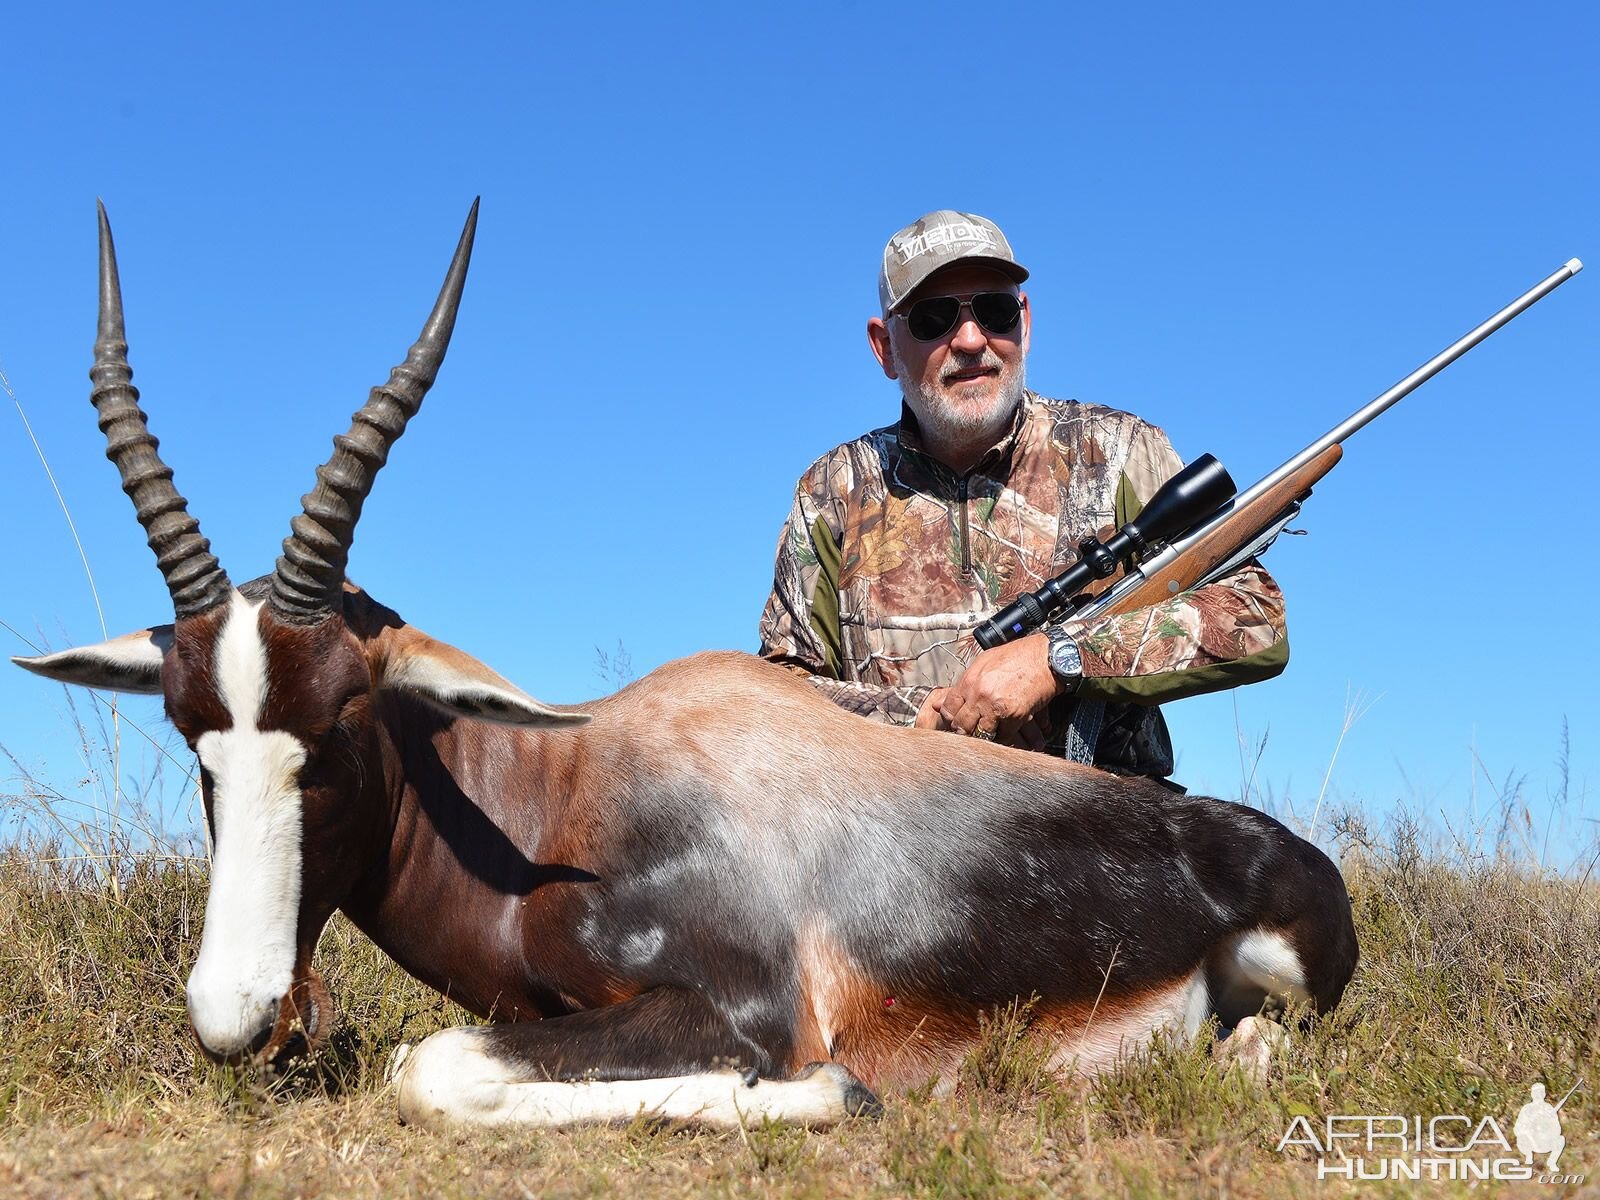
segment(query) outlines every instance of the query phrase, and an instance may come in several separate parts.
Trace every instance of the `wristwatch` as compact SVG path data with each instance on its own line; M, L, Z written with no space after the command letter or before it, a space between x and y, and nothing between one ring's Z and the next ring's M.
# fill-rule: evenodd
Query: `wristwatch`
M1075 690L1082 678L1081 654L1075 641L1061 626L1049 626L1045 631L1048 643L1048 662L1053 673L1061 683L1063 694L1069 694Z

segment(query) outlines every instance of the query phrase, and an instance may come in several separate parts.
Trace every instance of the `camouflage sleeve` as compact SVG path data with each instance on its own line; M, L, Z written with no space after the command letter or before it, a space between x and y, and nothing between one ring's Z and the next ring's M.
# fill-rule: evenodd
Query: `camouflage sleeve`
M760 654L763 658L810 673L838 678L841 660L837 596L837 545L803 479L779 537L775 558L773 590L766 603L759 624ZM820 584L824 595L821 606L815 604ZM834 577L832 589L827 587L829 573ZM831 613L826 599L831 589ZM834 569L825 570L825 561Z
M922 705L933 689L929 687L891 687L836 680L814 676L809 680L815 689L842 708L881 723L904 726L913 724Z
M1151 607L1115 616L1065 622L1080 649L1085 677L1078 694L1101 701L1152 705L1270 678L1284 670L1289 656L1283 598L1277 583L1253 560L1230 575ZM1160 430L1146 426L1136 435L1118 495L1117 525L1132 519L1157 488L1181 468L1181 462Z
M838 538L824 516L818 499L806 485L810 475L797 488L795 500L781 533L776 552L773 588L759 622L760 656L808 676L813 686L830 700L849 711L888 724L911 725L931 688L877 686L842 677L850 660L844 655L839 605L840 550Z

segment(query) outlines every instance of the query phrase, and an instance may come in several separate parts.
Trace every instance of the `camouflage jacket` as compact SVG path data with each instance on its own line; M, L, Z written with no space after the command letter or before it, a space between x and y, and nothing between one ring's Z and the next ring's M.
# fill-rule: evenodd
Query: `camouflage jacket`
M760 621L761 655L810 674L822 692L851 711L885 722L909 725L931 689L953 684L978 651L970 629L1023 591L1034 589L1078 559L1077 544L1091 532L1104 539L1133 516L1181 463L1161 430L1129 414L1090 404L1045 399L1028 392L1009 434L963 478L921 451L912 414L823 455L802 477L777 549L774 588ZM1094 761L1112 769L1164 777L1174 767L1170 740L1155 704L1271 677L1285 668L1288 651L1281 592L1254 561L1222 580L1134 613L1064 623L1080 647L1084 678L1075 696L1108 705ZM1051 709L1050 725L1060 735L1076 700L1062 699Z

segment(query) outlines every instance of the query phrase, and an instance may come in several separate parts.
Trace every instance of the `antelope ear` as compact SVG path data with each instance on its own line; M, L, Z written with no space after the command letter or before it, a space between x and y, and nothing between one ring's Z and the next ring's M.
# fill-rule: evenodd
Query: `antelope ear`
M162 694L161 671L163 659L173 640L173 625L163 625L100 643L33 657L12 657L12 662L28 671L59 682L127 693L157 695Z
M380 686L409 690L451 715L516 726L539 727L585 723L591 718L585 713L559 711L534 699L474 658L453 647L406 628L397 638L386 658Z

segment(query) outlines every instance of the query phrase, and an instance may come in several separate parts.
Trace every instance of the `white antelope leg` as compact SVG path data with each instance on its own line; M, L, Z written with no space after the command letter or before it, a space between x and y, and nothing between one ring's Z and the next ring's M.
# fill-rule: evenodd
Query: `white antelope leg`
M767 1118L823 1127L877 1111L876 1097L846 1070L833 1063L814 1064L790 1080L759 1079L730 1070L658 1079L578 1082L527 1080L523 1070L491 1053L482 1027L462 1027L442 1031L427 1038L399 1063L396 1073L399 1114L404 1121L430 1127L467 1126L555 1127L578 1124L628 1122L641 1116L695 1122L730 1128Z

